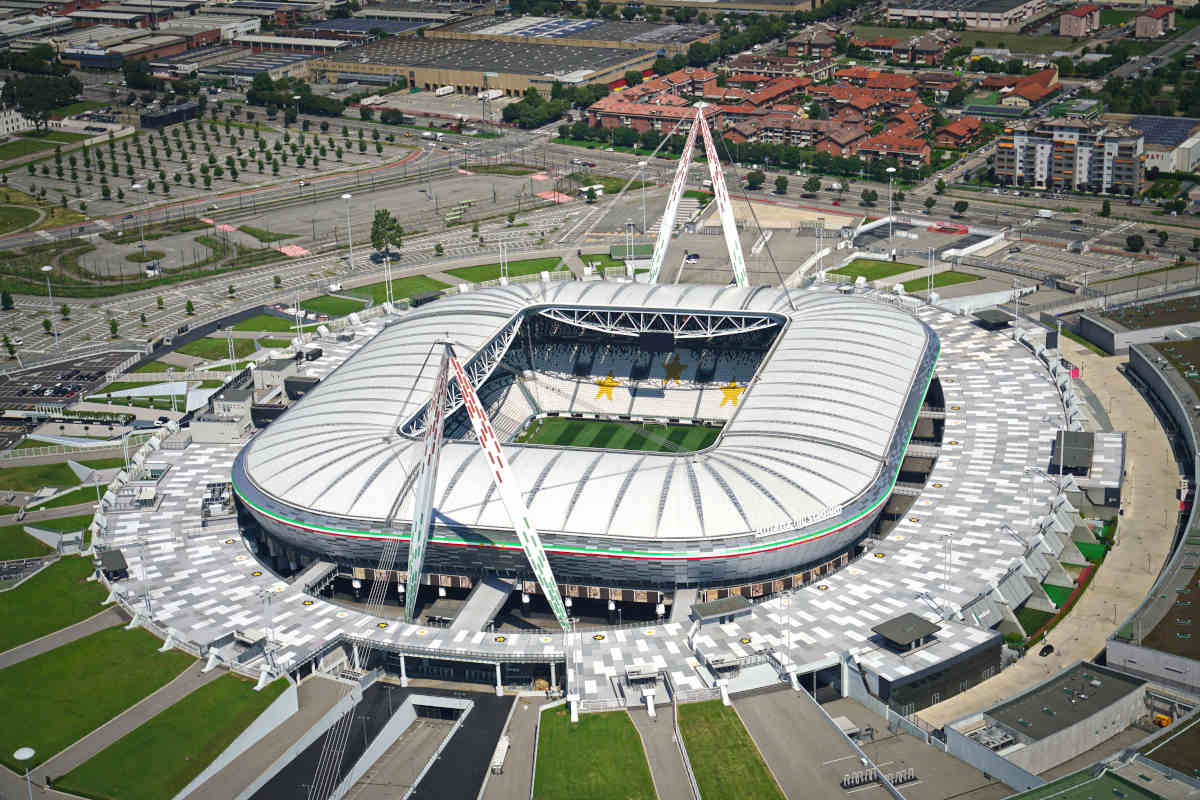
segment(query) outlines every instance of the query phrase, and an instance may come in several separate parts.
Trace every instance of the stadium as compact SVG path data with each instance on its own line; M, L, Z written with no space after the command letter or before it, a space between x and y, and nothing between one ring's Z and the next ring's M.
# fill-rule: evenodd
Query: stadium
M843 565L875 523L896 481L940 352L937 335L913 314L875 298L816 288L800 293L765 287L676 286L633 283L535 282L457 294L410 313L384 329L239 452L233 470L234 491L290 564L326 561L357 568L376 565L386 543L400 541L398 562L405 556L414 514L413 486L441 343L453 344L505 450L558 583L665 590L681 586L728 586L759 579L791 578L820 565ZM530 577L530 567L492 483L492 474L452 383L434 502L436 511L425 570L446 575Z

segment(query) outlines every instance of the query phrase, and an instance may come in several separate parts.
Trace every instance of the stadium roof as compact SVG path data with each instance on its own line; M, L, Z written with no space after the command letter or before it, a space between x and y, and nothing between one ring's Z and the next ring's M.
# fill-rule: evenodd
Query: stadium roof
M670 286L598 282L531 283L454 295L408 313L401 322L385 329L248 445L243 453L245 474L260 492L301 514L326 515L357 525L388 520L403 529L412 517L412 493L403 491L421 442L393 435L397 428L422 410L435 382L437 342L451 340L464 363L517 316L537 306L773 313L787 324L713 448L685 455L505 444L510 462L528 496L529 509L540 531L580 535L691 539L800 530L848 513L886 490L901 457L937 353L936 336L913 316L883 303L822 292L794 292L797 310L790 310L780 289L689 285ZM491 487L492 472L475 441L449 441L443 446L436 501L443 522L478 528L512 529L506 512Z

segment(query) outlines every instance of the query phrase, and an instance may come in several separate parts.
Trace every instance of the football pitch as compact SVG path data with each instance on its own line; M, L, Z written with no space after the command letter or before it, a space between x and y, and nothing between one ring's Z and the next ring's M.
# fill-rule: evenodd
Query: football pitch
M690 425L643 424L635 422L618 422L557 418L550 417L534 422L516 440L525 443L575 447L619 449L625 450L686 452L704 449L712 444L720 433L720 428Z

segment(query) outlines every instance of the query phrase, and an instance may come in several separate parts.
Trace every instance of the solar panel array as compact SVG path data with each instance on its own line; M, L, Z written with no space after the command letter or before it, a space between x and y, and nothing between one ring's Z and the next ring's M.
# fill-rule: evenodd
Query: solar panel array
M1180 144L1188 138L1193 130L1200 126L1200 119L1192 118L1181 118L1157 116L1137 116L1130 122L1129 126L1143 133L1145 144L1176 146Z

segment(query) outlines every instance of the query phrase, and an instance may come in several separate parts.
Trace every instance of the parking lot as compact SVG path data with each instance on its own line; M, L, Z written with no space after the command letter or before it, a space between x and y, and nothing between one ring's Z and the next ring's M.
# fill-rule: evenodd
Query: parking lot
M0 406L9 409L29 409L40 403L59 403L72 401L97 389L104 384L106 372L128 359L131 353L114 351L35 368L0 378Z

